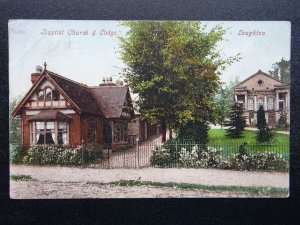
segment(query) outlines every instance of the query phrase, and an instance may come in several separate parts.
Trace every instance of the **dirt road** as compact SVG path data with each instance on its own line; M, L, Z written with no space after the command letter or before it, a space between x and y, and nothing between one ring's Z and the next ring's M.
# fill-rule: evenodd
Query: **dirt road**
M42 194L43 190L54 191L59 186L61 187L60 191L54 195L48 194L53 198L60 196L60 198L65 198L65 193L76 189L80 193L88 183L91 189L84 192L89 196L88 192L95 193L94 188L99 189L99 193L92 196L99 196L104 191L107 196L136 196L149 196L145 193L148 191L143 192L144 188L139 191L139 187L131 187L126 191L120 191L124 187L100 188L90 183L107 183L122 180L131 180L152 181L166 183L166 182L185 183L220 186L244 186L267 187L289 188L289 178L288 173L236 171L232 171L213 169L187 169L183 168L179 169L175 168L162 169L158 168L128 169L106 169L86 168L50 166L35 166L11 165L10 170L10 175L28 175L39 182L11 182L11 198L17 198L20 196L27 198L34 196L38 198L40 193L44 196L49 196ZM78 195L73 193L73 197ZM131 195L126 194L128 191ZM173 194L177 196L177 192ZM155 192L152 196L156 196ZM188 192L186 196L190 196ZM110 194L109 190L113 191ZM123 194L118 195L119 192Z
M12 181L10 193L12 198L23 199L60 199L83 198L206 198L210 197L217 198L232 198L240 197L238 198L273 197L287 197L286 194L274 194L270 195L266 193L254 193L226 191L214 191L186 189L182 189L166 187L134 186L125 187L113 185L105 185L97 183L80 183L52 182L16 181Z

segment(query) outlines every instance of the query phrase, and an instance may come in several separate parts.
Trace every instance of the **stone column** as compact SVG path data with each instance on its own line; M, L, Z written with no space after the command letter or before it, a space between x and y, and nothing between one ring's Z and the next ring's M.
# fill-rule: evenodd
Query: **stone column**
M286 96L286 110L289 110L289 94L287 91Z
M235 94L235 102L237 102L237 94Z
M276 106L275 110L279 110L279 95L277 91L276 93L276 104L275 104Z
M264 96L264 110L267 111L267 96Z
M257 111L257 96L255 94L254 99L254 110Z
M247 94L245 94L245 99L244 108L246 112L247 109Z

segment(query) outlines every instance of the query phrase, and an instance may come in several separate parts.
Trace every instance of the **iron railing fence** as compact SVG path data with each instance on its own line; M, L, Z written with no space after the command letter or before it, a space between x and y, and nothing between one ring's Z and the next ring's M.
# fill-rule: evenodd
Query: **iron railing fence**
M139 143L134 146L119 147L103 146L103 157L94 166L102 168L125 168L156 167L166 167L179 168L183 167L204 168L215 168L245 170L265 170L288 171L289 157L289 143L267 143L263 144L259 143L210 143L205 145L190 141L184 141L180 142L168 142L164 144L160 143Z

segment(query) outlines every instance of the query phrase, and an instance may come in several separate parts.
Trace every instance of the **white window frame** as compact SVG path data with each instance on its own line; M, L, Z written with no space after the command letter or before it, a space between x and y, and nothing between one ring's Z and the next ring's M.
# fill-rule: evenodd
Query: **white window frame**
M247 106L249 111L250 110L254 110L254 100L252 99L248 99Z
M268 98L267 103L267 110L273 110L274 108L274 99L272 98Z
M55 121L45 120L43 121L34 121L30 122L30 145L34 146L37 145L51 145L45 143L45 139L43 144L37 144L36 135L37 133L36 128L36 124L37 122L41 122L44 123L44 130L40 132L44 132L44 136L47 132L46 131L46 123L49 122L54 122L54 135L55 133L54 144L57 145L58 143L58 134L61 133L66 133L66 143L62 145L69 145L69 138L70 134L69 129L69 122L65 121ZM60 122L65 122L66 124L66 130L60 131L59 131L58 127Z

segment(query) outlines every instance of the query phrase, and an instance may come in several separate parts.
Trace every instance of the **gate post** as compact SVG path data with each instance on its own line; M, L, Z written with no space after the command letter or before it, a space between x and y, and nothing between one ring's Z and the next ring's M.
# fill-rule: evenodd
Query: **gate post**
M109 144L107 148L108 158L108 169L110 169L110 146Z
M136 138L136 145L137 159L137 168L139 168L139 138Z

